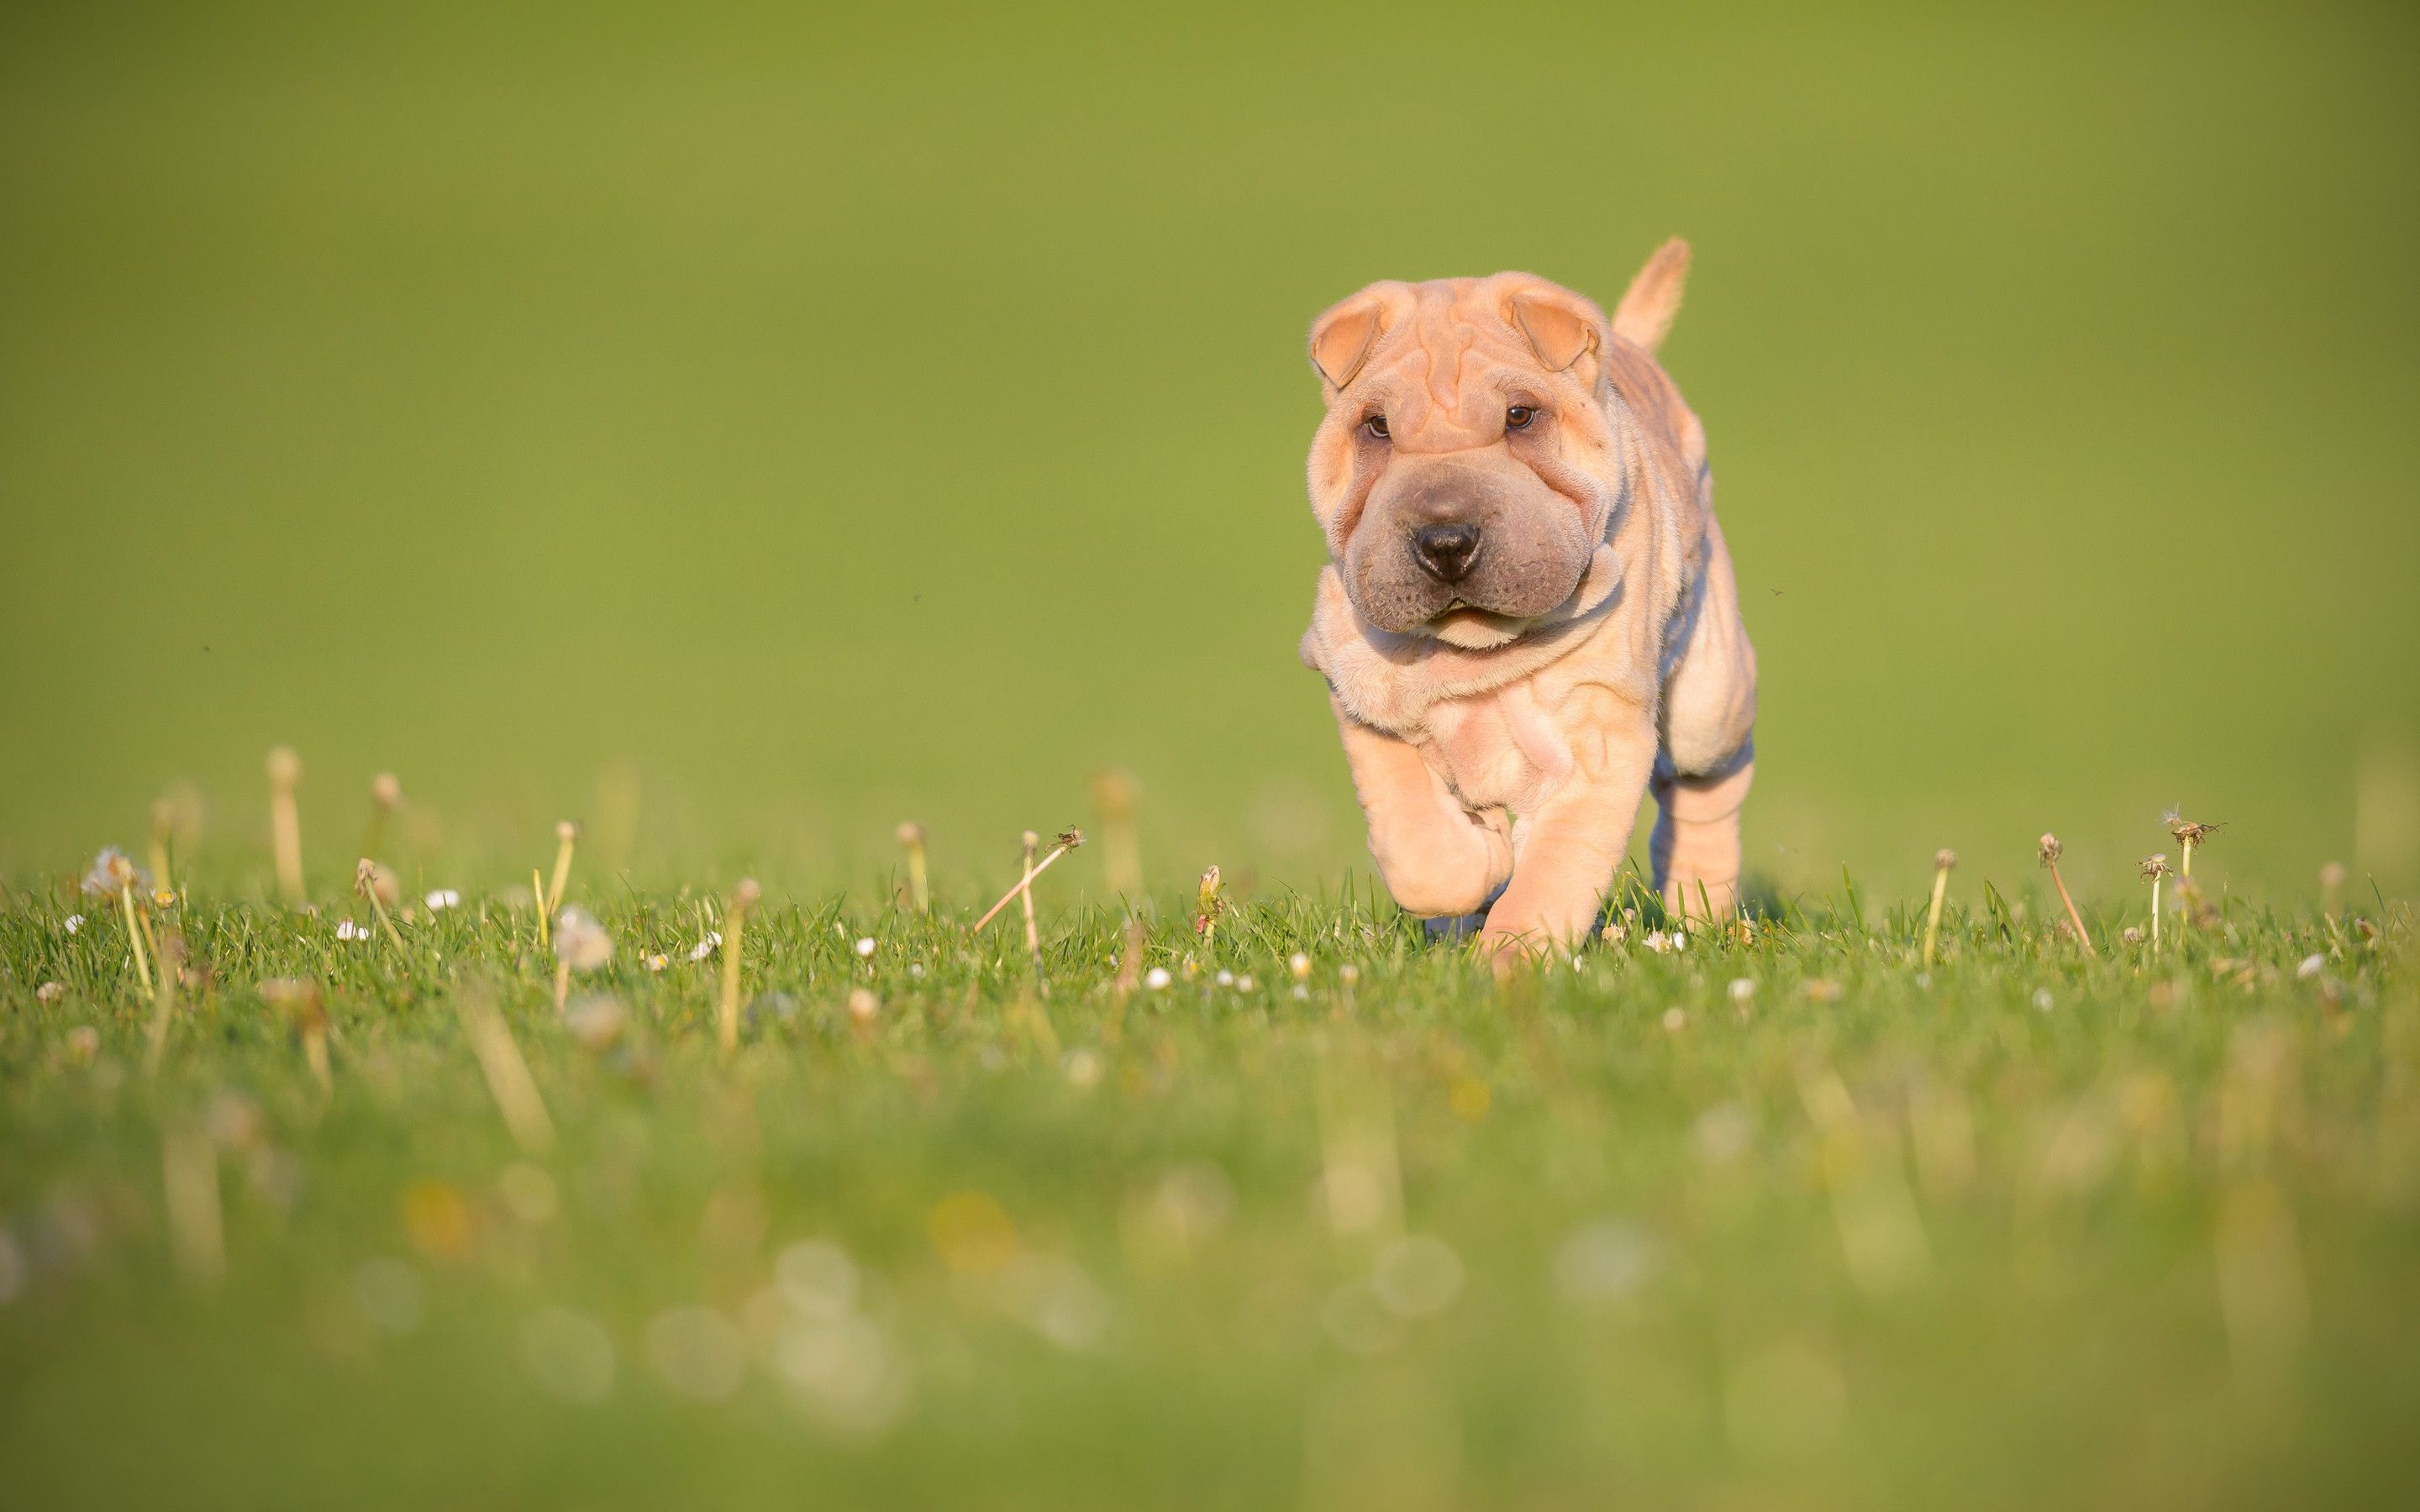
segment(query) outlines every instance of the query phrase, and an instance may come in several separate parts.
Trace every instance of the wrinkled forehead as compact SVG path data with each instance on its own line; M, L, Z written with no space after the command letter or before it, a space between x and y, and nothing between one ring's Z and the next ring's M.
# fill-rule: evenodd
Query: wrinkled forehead
M1505 385L1525 376L1541 385L1549 378L1521 332L1511 323L1501 291L1492 280L1443 280L1404 285L1365 373L1354 389L1386 404L1391 428L1400 435L1435 424L1493 435L1499 429Z

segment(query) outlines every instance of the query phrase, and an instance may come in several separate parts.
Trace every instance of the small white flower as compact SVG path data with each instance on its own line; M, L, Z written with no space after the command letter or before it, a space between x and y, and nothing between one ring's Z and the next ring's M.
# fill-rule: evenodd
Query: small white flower
M1758 983L1753 978L1738 978L1730 981L1728 988L1729 996L1734 1003L1745 1004L1750 1001L1756 994Z
M85 920L83 915L70 915L63 922L63 926L68 933L72 935L80 932Z
M1685 1025L1686 1015L1681 1008L1676 1006L1667 1010L1662 1017L1662 1025L1668 1031L1678 1032Z
M668 956L663 953L658 952L645 954L643 958L646 969L652 973L660 973L667 968L669 962Z
M924 965L921 963L910 963L908 969L911 979L922 979L924 974Z
M2046 987L2040 987L2032 995L2033 1005L2039 1011L2047 1012L2051 1011L2054 1006L2054 994Z
M871 936L859 938L855 943L855 952L861 959L871 959L876 948L876 941Z
M2322 954L2314 953L2302 960L2297 965L2296 974L2298 980L2308 980L2317 976L2324 969L2325 958Z
M365 929L359 928L348 918L339 922L336 932L336 938L343 941L366 940L369 933Z
M1098 1053L1088 1048L1079 1048L1067 1052L1063 1058L1063 1072L1068 1083L1079 1088L1088 1089L1100 1082L1104 1069L1104 1062Z
M1254 979L1250 974L1246 974L1237 979L1235 985L1239 991L1249 993L1255 990L1255 983Z
M1674 947L1670 944L1667 935L1661 931L1649 932L1642 942L1650 951L1660 954Z
M430 890L425 897L424 903L432 912L440 912L458 907L462 902L458 890L448 888Z
M1305 952L1296 951L1289 957L1288 964L1291 975L1297 981L1307 980L1311 972L1311 960Z
M1221 987L1231 987L1234 985L1235 978L1232 971L1222 969L1217 974L1216 980L1217 984Z
M688 951L688 958L692 962L702 962L714 954L722 945L722 937L719 932L709 932Z
M1171 973L1164 967L1153 967L1147 973L1144 980L1147 987L1155 992L1168 989L1171 980Z

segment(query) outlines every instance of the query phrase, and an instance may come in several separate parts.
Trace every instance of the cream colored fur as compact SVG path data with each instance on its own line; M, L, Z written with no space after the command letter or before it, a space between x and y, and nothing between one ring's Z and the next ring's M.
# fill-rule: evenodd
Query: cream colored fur
M1611 321L1587 299L1530 274L1370 286L1320 317L1311 343L1329 408L1309 459L1311 501L1331 547L1301 655L1326 679L1381 875L1402 907L1428 917L1488 912L1481 942L1498 950L1567 943L1589 931L1626 849L1642 796L1653 791L1660 813L1651 846L1658 886L1672 907L1727 917L1737 908L1739 810L1751 780L1756 671L1726 544L1714 518L1703 430L1652 355L1678 307L1688 249L1674 240L1649 261ZM1578 511L1582 543L1567 561L1512 564L1571 588L1550 612L1515 618L1460 604L1401 634L1373 625L1356 599L1357 579L1377 581L1406 525L1378 509L1401 495L1443 507L1404 483L1448 463L1466 473L1478 463L1522 481L1517 509ZM1534 406L1536 422L1508 429L1507 400Z

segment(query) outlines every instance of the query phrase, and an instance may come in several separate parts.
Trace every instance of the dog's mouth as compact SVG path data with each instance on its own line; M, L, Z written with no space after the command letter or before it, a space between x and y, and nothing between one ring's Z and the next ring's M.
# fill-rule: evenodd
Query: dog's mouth
M1444 609L1422 625L1423 633L1449 645L1470 650L1493 649L1517 640L1532 624L1530 617L1507 615L1477 607L1458 598L1450 601Z

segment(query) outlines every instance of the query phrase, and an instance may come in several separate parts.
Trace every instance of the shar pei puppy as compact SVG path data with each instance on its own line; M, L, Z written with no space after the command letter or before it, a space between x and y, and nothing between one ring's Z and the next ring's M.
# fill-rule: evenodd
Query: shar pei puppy
M1650 258L1609 320L1591 300L1529 273L1370 285L1319 316L1309 340L1327 408L1309 452L1309 494L1328 549L1301 656L1326 679L1379 872L1401 907L1431 918L1486 915L1481 943L1497 953L1570 944L1592 929L1647 792L1659 805L1650 848L1657 886L1671 909L1721 918L1738 908L1739 811L1751 781L1757 675L1725 540L1715 520L1704 430L1653 356L1679 306L1689 250L1676 239Z

